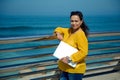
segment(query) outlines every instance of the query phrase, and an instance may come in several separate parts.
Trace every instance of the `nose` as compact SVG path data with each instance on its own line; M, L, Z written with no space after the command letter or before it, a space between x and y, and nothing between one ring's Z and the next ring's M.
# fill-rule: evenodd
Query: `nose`
M74 22L72 22L72 24L77 24Z

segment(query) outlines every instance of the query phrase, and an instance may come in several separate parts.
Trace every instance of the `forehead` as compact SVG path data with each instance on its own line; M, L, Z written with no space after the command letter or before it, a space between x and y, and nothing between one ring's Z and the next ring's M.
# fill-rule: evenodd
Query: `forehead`
M80 20L80 19L78 15L73 15L72 14L71 19Z

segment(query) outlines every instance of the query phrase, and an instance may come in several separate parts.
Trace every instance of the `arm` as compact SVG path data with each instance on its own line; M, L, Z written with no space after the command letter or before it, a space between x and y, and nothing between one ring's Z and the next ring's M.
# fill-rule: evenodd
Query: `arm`
M84 61L84 60L86 57L88 53L88 41L85 35L83 34L85 33L81 33L78 37L77 35L76 41L77 47L79 51L75 53L72 55L71 55L70 59L71 57L72 61L76 63L77 62L78 63Z
M57 27L54 32L57 38L57 39L62 40L63 40L64 29L61 27Z
M57 37L58 38L56 39L63 40L63 35L58 32L55 33Z
M56 35L57 39L62 40L63 40L63 37L65 29L61 27L59 27L55 29L54 34ZM68 63L69 60L68 57L64 57L59 60L63 61L64 63Z

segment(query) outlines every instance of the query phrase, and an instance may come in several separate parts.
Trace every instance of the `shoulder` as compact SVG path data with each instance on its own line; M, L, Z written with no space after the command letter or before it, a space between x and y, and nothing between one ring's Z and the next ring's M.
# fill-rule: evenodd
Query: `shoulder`
M56 29L68 30L70 28L58 27Z
M87 38L83 30L80 30L76 32L76 36L77 40L85 40L86 42Z
M82 30L78 30L76 33L77 36L82 36L86 37L84 31Z
M69 29L69 28L57 27L54 31L54 32L58 32L63 33L68 31Z

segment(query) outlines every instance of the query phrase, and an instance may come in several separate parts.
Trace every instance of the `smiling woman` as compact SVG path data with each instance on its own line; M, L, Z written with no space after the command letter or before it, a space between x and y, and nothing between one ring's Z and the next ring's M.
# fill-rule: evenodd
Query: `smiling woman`
M82 78L86 70L86 66L85 59L88 53L88 42L87 38L88 32L88 28L85 24L83 18L82 12L78 11L74 11L70 13L72 14L70 16L71 22L71 27L69 28L65 28L59 27L55 29L55 33L58 39L65 42L78 50L77 52L73 53L70 57L66 56L61 58L60 60L59 58L58 64L59 68L62 72L60 79L61 80L82 80ZM77 64L74 68L68 65L69 61L71 61L73 63L77 63Z

